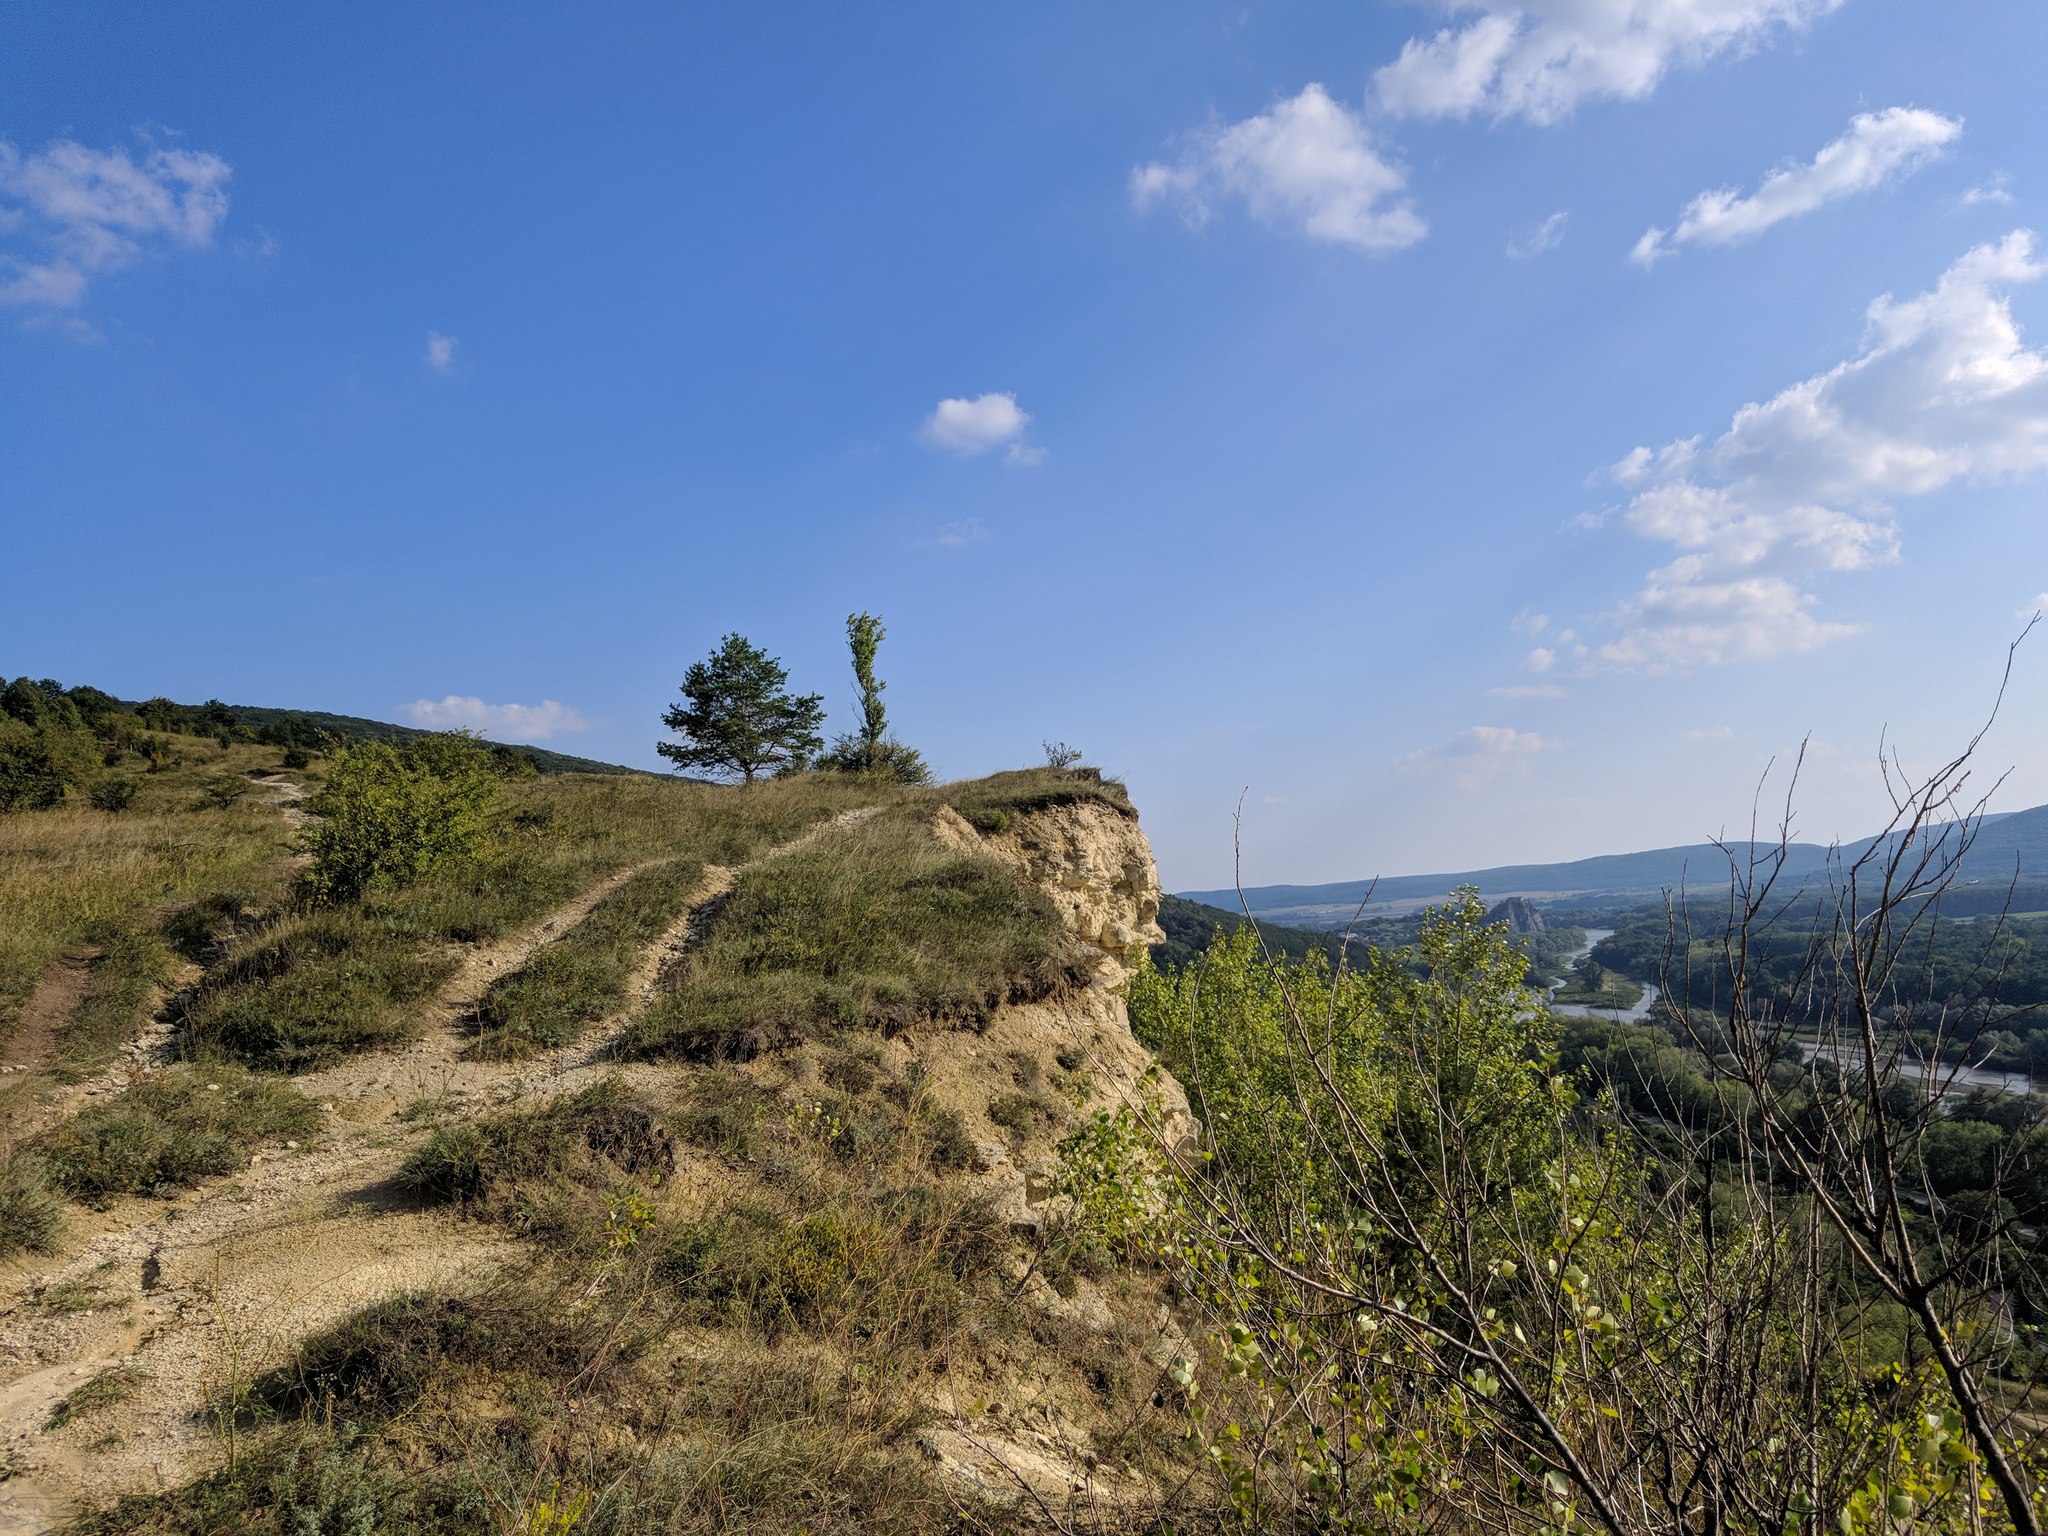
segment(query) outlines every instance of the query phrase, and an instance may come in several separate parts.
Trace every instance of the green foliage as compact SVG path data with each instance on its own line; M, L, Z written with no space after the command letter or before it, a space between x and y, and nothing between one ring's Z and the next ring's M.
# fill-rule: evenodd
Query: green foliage
M952 848L935 837L924 814L906 809L879 813L758 866L743 877L684 960L671 987L629 1026L618 1046L625 1055L703 1060L746 1059L774 1045L854 1027L892 1032L924 1018L973 1022L1001 1003L1045 996L1081 978L1050 900L993 858Z
M53 751L48 733L12 718L0 718L0 811L44 809L62 802L69 777L65 767Z
M89 800L95 809L111 813L118 813L127 809L133 801L138 788L136 779L129 777L110 777L103 778L93 785L88 793Z
M236 1171L247 1165L249 1148L268 1138L309 1136L319 1117L309 1100L289 1086L224 1067L175 1069L139 1079L113 1101L87 1109L37 1138L34 1147L47 1166L50 1180L74 1198L97 1205L118 1194L152 1194L190 1185L205 1177Z
M351 899L378 885L405 887L448 865L476 856L486 836L486 816L498 786L487 750L471 736L451 733L423 737L396 748L384 743L368 742L337 752L315 810L323 817L311 836L313 863L305 878L310 895L327 902Z
M1163 897L1157 919L1167 941L1151 948L1152 965L1164 970L1198 961L1218 933L1237 931L1246 926L1245 916L1168 894ZM1334 963L1347 948L1341 934L1292 928L1259 921L1257 929L1268 950L1292 960L1301 960L1314 951L1327 954ZM1356 951L1364 947L1354 943L1351 948Z
M736 634L729 634L709 659L691 664L680 687L686 703L671 706L663 715L663 725L684 740L657 742L657 751L680 769L697 768L721 777L737 776L751 784L761 773L800 771L822 746L823 697L817 694L797 696L786 691L787 672L778 661Z
M929 783L932 777L919 752L889 735L886 711L881 696L886 685L879 680L873 664L885 632L878 616L863 612L848 616L847 633L853 668L860 696L861 724L857 731L840 735L818 767L914 785Z

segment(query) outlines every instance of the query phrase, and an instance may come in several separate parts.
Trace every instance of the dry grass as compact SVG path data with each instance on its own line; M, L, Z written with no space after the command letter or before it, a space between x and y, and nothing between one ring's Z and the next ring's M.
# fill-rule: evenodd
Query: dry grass
M1082 978L1051 900L997 859L952 848L935 837L923 806L911 804L871 817L758 866L741 880L666 992L622 1035L619 1050L629 1056L739 1061L795 1041L857 1028L892 1032L920 1021L975 1022L1006 1002L1044 997Z
M249 796L224 809L194 809L201 782L215 774L275 767L279 754L271 748L239 747L222 752L201 746L206 761L138 777L141 789L128 809L112 814L79 803L0 816L0 1036L12 1031L41 974L57 957L111 935L147 931L167 909L227 890L259 900L276 896L285 883L289 830L276 807Z

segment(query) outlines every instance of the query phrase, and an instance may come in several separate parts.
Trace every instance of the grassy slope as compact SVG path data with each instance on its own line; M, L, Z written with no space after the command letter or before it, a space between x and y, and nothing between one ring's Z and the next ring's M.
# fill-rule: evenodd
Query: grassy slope
M512 784L496 880L462 893L436 886L366 904L338 952L377 965L398 924L416 956L446 948L449 912L493 927L625 863L664 859L493 991L488 1027L543 1033L584 1019L612 995L585 962L621 963L674 913L685 875L751 855L856 804L879 809L755 868L710 918L697 962L642 1024L642 1051L669 1061L656 1073L540 1105L430 1126L406 1173L418 1195L507 1226L533 1245L518 1274L468 1293L392 1297L307 1342L270 1377L216 1410L258 1434L231 1470L85 1517L79 1531L281 1533L356 1522L436 1534L500 1527L499 1501L530 1510L539 1494L589 1501L575 1528L629 1535L741 1530L835 1532L1006 1528L935 1484L916 1437L934 1391L965 1361L1008 1359L1087 1383L1119 1460L1167 1468L1178 1454L1141 1331L1082 1330L1018 1302L1015 1277L1026 1257L971 1184L981 1160L957 1122L871 1048L877 1031L935 1015L947 1021L1067 982L1057 918L1004 864L940 844L927 823L942 802L991 827L1061 801L1099 800L1127 812L1118 786L1031 772L942 789L902 790L813 778L728 792L661 780L561 779ZM114 1189L162 1187L180 1174L143 1158L91 1160L111 1121L188 1116L218 1097L182 1073L148 1104L118 1103L53 1133L40 1153ZM748 1070L678 1062L663 1029L696 1030L707 1018L722 1028L786 1023L805 1042ZM313 920L290 916L248 936L212 971L207 997L265 985L254 962ZM1149 1281L1103 1275L1104 1285L1142 1290L1129 1315L1155 1315ZM233 1165L239 1133L223 1124L210 1145L216 1164ZM1087 1254L1052 1252L1044 1273L1088 1272ZM162 1135L130 1126L112 1140L149 1149ZM268 1128L295 1109L288 1097L254 1116ZM684 1155L700 1159L690 1182L671 1178ZM702 1158L728 1171L707 1185Z
M275 901L286 882L290 833L276 807L250 792L222 807L213 785L238 780L251 769L275 769L282 755L274 748L240 746L225 750L197 740L181 744L184 761L155 774L134 772L137 795L127 810L109 814L77 801L49 810L0 816L0 1038L13 1031L44 969L65 953L92 946L106 952L93 975L87 1002L99 1020L85 1057L117 1042L149 985L176 966L179 949L204 940L178 914L206 902L220 910Z

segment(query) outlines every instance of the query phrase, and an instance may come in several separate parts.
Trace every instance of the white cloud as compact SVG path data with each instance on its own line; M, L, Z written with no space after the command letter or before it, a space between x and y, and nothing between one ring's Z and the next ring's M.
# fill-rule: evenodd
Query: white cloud
M64 310L81 304L91 278L123 268L147 253L168 247L202 248L209 245L228 208L229 165L216 155L180 149L152 149L138 163L124 147L100 152L71 140L58 140L36 154L25 154L11 143L0 139L0 237L15 249L0 252L0 304Z
M450 695L439 700L420 699L402 707L404 715L416 725L433 730L469 730L523 742L538 741L554 735L588 730L590 724L574 708L549 699L535 705L515 704L488 704L479 697Z
M1688 245L1722 246L1747 241L1777 223L1814 211L1828 203L1882 186L1929 163L1962 133L1962 121L1921 109L1897 108L1854 116L1847 131L1822 148L1809 163L1783 167L1767 175L1755 193L1745 198L1734 187L1702 192L1687 205L1673 231L1652 227L1635 245L1630 258L1646 267Z
M2029 621L2048 611L2048 592L2040 593L2029 603L2016 612L2015 617L2023 621Z
M1409 753L1400 762L1402 772L1417 777L1447 776L1461 788L1474 788L1506 772L1525 773L1531 756L1559 748L1563 743L1535 732L1524 732L1503 726L1475 725L1445 741Z
M1191 225L1206 223L1218 199L1240 198L1255 219L1321 240L1375 252L1401 249L1422 239L1428 228L1405 194L1405 172L1377 152L1360 117L1330 97L1321 84L1312 84L1265 112L1230 125L1212 126L1193 134L1177 163L1149 163L1132 171L1129 195L1140 210L1164 201L1174 203Z
M452 371L459 342L458 338L429 330L427 334L427 342L424 359L427 365L443 373Z
M1735 734L1731 726L1723 723L1712 727L1688 729L1681 732L1681 739L1696 743L1730 740Z
M1569 216L1567 210L1551 213L1526 239L1509 241L1505 253L1512 259L1520 260L1532 258L1550 250L1562 241Z
M1544 125L1566 119L1582 101L1605 98L1635 100L1649 95L1673 65L1696 66L1724 53L1747 51L1836 8L1843 0L1437 0L1436 8L1461 21L1428 37L1410 39L1397 60L1375 72L1374 91L1381 108L1398 117L1519 117Z
M1524 701L1529 700L1556 700L1568 697L1568 691L1559 684L1531 684L1493 687L1488 690L1489 696L1506 700Z
M1598 652L1602 665L1659 670L1676 665L1762 659L1816 648L1856 632L1859 626L1820 618L1805 583L1822 574L1859 571L1899 560L1900 541L1892 503L1961 482L2009 479L2048 469L2048 353L2025 347L2010 308L2009 289L2048 274L2025 230L1961 256L1928 292L1901 301L1883 295L1869 306L1866 342L1856 357L1736 412L1729 428L1710 444L1697 437L1630 452L1612 473L1635 492L1621 520L1631 531L1677 550L1617 612L1623 632Z
M2007 187L2008 175L2002 171L1994 174L1985 182L1967 189L1959 198L1959 205L1966 207L1981 205L2009 205L2016 200Z
M1025 468L1042 460L1045 450L1023 444L1020 439L1033 418L1018 406L1014 393L984 393L974 398L942 399L921 427L920 438L928 447L964 456L975 456L1000 446L1009 445L1006 462Z
M942 525L932 542L942 547L961 547L987 541L990 536L988 528L978 518L970 517L965 519Z
M1539 674L1549 670L1555 663L1557 656L1555 650L1547 647L1535 647L1528 652L1523 663L1523 670Z
M1525 607L1510 622L1510 628L1517 633L1532 637L1539 635L1548 627L1550 620L1547 614Z

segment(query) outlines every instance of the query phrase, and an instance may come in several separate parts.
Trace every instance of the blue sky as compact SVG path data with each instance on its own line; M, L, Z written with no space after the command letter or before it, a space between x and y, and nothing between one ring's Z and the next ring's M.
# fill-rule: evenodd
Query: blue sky
M1800 831L1852 837L1877 819L1881 734L1917 764L1958 743L1988 706L2006 645L2048 590L2048 130L2038 103L2048 10L2024 0L1552 0L1220 6L10 6L0 13L0 669L149 693L456 723L645 766L682 669L734 629L767 646L847 724L846 612L880 612L895 724L949 775L1022 764L1060 737L1131 781L1171 887L1224 884L1241 791L1247 880L1321 880L1603 852L1695 839L1741 823L1762 767L1812 736ZM2016 769L2001 806L2048 801L2048 636L2026 646L1986 765Z

